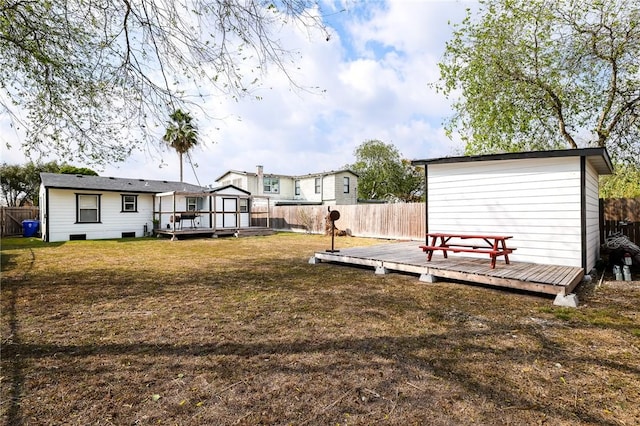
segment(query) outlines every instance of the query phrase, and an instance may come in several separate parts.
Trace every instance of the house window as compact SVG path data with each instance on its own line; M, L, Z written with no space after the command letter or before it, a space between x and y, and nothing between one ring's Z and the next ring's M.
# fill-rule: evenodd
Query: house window
M349 186L350 188L350 178L348 177L343 177L343 192L345 193L349 193L350 191Z
M315 178L315 192L316 194L320 194L321 192L321 179L322 178L319 177Z
M245 213L249 211L249 201L247 198L243 198L239 200L239 211L243 213Z
M137 212L137 195L122 195L122 212Z
M300 185L300 180L295 180L295 195L298 196L299 196L301 192Z
M100 223L100 195L94 194L76 194L76 223Z
M199 197L187 197L186 200L186 210L189 211L199 211L203 209L203 198Z
M279 178L275 177L264 177L263 184L263 189L264 193L279 193Z

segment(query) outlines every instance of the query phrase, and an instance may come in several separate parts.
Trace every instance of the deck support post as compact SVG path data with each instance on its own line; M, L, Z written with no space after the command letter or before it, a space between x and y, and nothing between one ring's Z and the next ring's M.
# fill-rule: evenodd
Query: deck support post
M420 275L419 280L420 282L433 283L438 281L438 278L435 276L431 274L427 273L424 273Z
M321 260L317 258L314 256L313 256L309 259L308 263L311 264L317 264L321 263Z
M568 307L572 307L576 308L578 305L578 299L576 294L572 293L566 295L559 293L554 300L553 304L557 306Z
M384 267L382 263L379 263L375 268L375 274L378 275L384 275L388 272L386 267Z

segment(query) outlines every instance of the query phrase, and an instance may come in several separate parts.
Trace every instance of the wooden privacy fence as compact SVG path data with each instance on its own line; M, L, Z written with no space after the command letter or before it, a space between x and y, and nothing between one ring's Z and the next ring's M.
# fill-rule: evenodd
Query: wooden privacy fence
M619 221L640 222L640 197L635 198L621 198L600 200L601 212L601 216L604 221Z
M22 235L23 231L22 224L22 220L39 219L39 207L0 207L1 236L7 236Z
M353 236L401 239L423 239L425 234L425 203L399 203L397 204L365 204L332 206L331 209L339 211L341 217L334 223L339 230L349 230ZM325 233L325 218L328 214L328 206L275 206L270 208L270 227L277 230L288 230L302 232ZM254 219L253 225L266 226L266 212L260 217L257 211L253 211Z
M605 238L610 235L619 233L626 236L632 242L636 244L640 244L640 197L634 198L600 199L600 216L603 222L600 228L600 235L601 243L605 243Z

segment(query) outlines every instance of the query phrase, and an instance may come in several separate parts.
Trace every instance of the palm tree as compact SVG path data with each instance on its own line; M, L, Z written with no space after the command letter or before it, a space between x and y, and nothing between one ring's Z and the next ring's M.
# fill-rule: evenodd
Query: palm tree
M169 122L165 135L164 134L163 139L167 144L178 152L180 159L180 182L183 182L183 154L187 153L191 148L197 144L198 140L198 131L194 124L192 124L192 118L189 113L185 112L180 109L176 109L170 116L171 122Z

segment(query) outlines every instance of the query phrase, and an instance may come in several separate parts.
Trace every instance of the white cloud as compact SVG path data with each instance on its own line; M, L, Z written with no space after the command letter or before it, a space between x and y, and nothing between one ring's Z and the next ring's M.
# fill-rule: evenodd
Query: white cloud
M259 163L269 173L301 174L338 169L354 161L353 152L360 143L370 139L378 139L395 145L404 157L415 159L459 153L461 143L450 141L444 134L441 122L451 114L450 103L427 85L438 78L437 62L451 33L447 20L460 22L469 3L454 1L391 1L382 8L381 3L344 1L329 4L323 9L335 12L328 21L337 27L329 42L319 36L312 37L300 28L288 28L281 36L286 45L299 50L301 56L296 68L291 69L291 75L302 87L318 87L317 91L293 90L284 74L273 71L253 94L263 98L259 101L248 98L237 101L219 96L208 96L201 110L192 110L200 129L200 145L192 151L192 158L198 165L196 172L201 184L213 184L215 179L228 169L253 171ZM165 148L162 153L150 147L146 152L135 153L126 163L106 166L101 175L177 180L179 176L178 155ZM13 146L9 151L3 148L2 161L17 163L25 161L20 145L20 136L7 127L7 119L2 117L0 129ZM185 180L196 183L189 165L185 164ZM355 6L360 10L338 11Z

